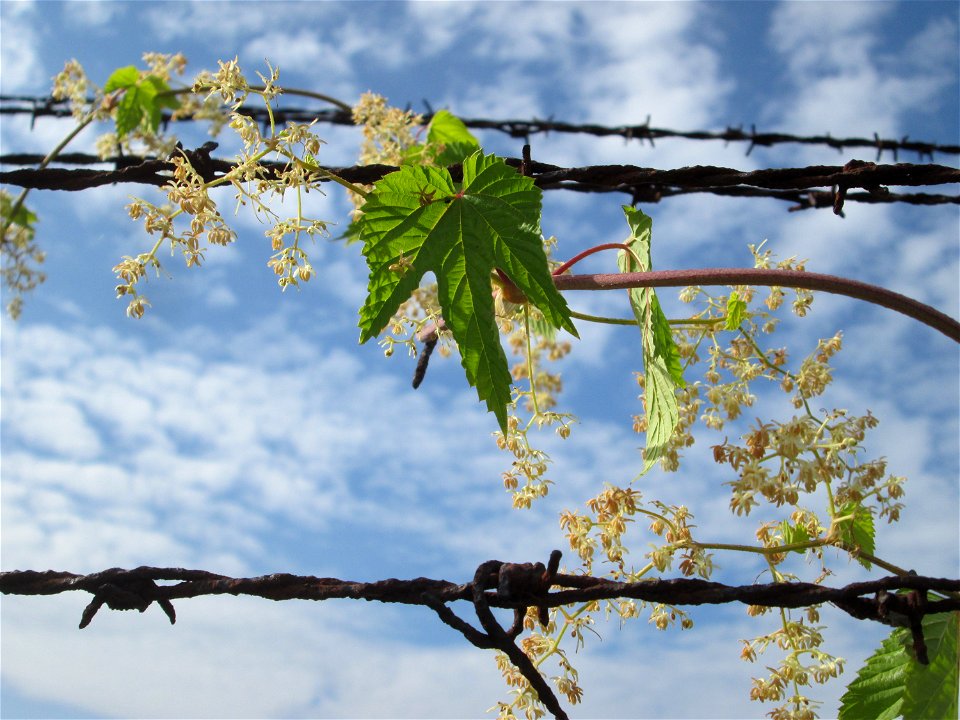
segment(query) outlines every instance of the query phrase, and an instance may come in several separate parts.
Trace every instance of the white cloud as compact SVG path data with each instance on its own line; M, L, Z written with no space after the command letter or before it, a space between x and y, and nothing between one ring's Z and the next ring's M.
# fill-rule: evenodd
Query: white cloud
M199 30L208 38L215 38L222 41L235 39L240 34L271 26L281 14L282 3L263 5L253 3L228 3L218 0L213 2L190 3L168 2L153 3L146 14L148 25L160 40L167 41L194 37Z
M944 29L934 30L930 26L905 42L903 48L888 45L880 38L884 23L896 6L891 3L852 2L823 5L816 3L788 2L776 6L768 40L788 67L788 83L794 98L787 100L779 96L770 100L764 114L785 131L806 134L830 133L836 137L871 137L876 132L882 137L899 137L902 133L901 123L906 113L937 109L940 95L954 77L947 62L941 64L933 59L943 57L949 42ZM796 154L811 163L837 156L827 149L807 148ZM929 50L920 50L918 44L930 40Z
M315 32L307 30L300 30L293 33L286 31L270 32L258 37L246 45L244 55L250 58L264 58L283 73L285 68L296 69L302 73L307 73L309 68L322 68L323 78L333 77L338 84L353 75L352 67L345 56L336 48L319 40ZM255 79L255 69L266 75L266 69L258 67L247 69L252 83Z
M894 6L888 3L852 2L825 5L800 2L785 2L777 5L773 13L769 37L770 44L786 58L793 72L798 76L806 74L812 80L844 71L844 69L868 63L870 55L878 41L875 34L884 18L893 11Z
M71 24L82 26L91 29L100 29L114 22L124 11L124 3L105 1L66 2L62 5L63 11Z
M86 421L82 413L74 406L51 397L43 398L46 388L36 388L38 396L23 400L10 419L16 429L16 434L25 442L39 451L47 451L68 457L83 458L91 458L99 454L101 447L97 434Z
M452 1L426 3L414 2L405 4L405 10L418 26L419 32L416 42L421 51L427 54L437 54L447 51L462 35L464 28L471 26L478 9L476 4Z
M34 24L38 7L36 3L15 1L2 3L2 42L0 42L0 72L4 94L33 91L38 85L43 86L48 80L45 74L38 50L39 38Z

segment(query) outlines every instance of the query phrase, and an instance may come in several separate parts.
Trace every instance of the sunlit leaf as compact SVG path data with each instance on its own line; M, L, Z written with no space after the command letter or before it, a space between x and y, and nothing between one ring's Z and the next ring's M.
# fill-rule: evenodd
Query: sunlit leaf
M647 423L643 473L647 472L662 456L679 420L678 407L675 390L684 385L679 351L672 337L669 323L662 310L653 288L632 288L629 292L632 308L641 332L643 361L645 378L644 401ZM621 251L617 257L621 272L646 272L652 270L650 246L653 220L641 211L629 206L622 207L631 229L631 235L625 243L633 252Z
M463 184L455 184L446 168L407 166L380 179L366 200L359 222L364 251L370 271L368 296L360 312L361 343L371 339L385 327L402 302L408 299L426 272L435 272L442 315L457 342L468 381L477 389L478 396L496 416L502 429L506 428L506 408L511 400L511 378L494 316L491 275L495 267L500 268L552 325L576 334L565 300L554 287L542 243L539 225L541 193L530 178L523 177L498 158L478 151L463 161Z
M894 630L881 644L880 648L869 657L841 698L839 720L892 720L899 717L909 720L925 718L957 718L958 676L958 653L957 649L958 613L946 613L924 617L923 629L928 651L929 665L921 665L912 654L912 633L904 628Z
M446 110L440 110L432 117L428 131L428 144L442 146L443 150L436 158L437 163L444 166L460 163L468 156L480 149L479 143L461 120Z
M725 330L736 330L743 321L746 313L747 303L741 299L735 291L732 291L728 298L726 311Z
M806 528L802 525L791 525L786 519L780 523L779 529L785 545L789 545L808 542L811 538ZM802 549L797 549L792 551L803 555L806 551Z
M118 89L131 87L137 83L139 79L139 72L135 66L132 65L116 69L109 77L103 89L104 94L108 94Z
M181 105L174 95L170 94L170 89L166 82L158 77L150 75L141 78L140 73L134 66L126 66L113 72L104 87L104 92L108 93L124 89L116 108L116 129L118 137L123 137L144 122L148 131L154 132L159 128L162 108L175 109Z
M875 531L872 513L870 509L855 502L849 502L838 510L838 517L843 518L848 516L851 518L838 523L837 530L842 541L847 547L873 555L875 547L874 541ZM871 568L871 562L858 556L857 560L867 569Z

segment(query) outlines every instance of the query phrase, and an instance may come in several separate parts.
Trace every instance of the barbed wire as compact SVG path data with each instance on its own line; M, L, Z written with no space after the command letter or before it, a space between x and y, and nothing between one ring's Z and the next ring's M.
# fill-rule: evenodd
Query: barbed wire
M542 703L557 719L568 717L552 689L517 642L530 608L542 625L548 624L547 608L622 598L675 606L739 603L765 607L796 608L831 603L852 617L910 629L917 659L926 665L929 659L921 621L928 615L960 610L960 597L950 596L929 600L928 591L956 594L960 589L960 580L913 575L892 576L836 588L801 582L775 583L734 586L711 581L685 578L621 582L603 578L558 573L561 551L554 550L547 564L488 561L479 565L471 582L461 583L424 578L359 582L282 573L250 578L235 578L199 570L145 567L128 570L116 568L85 575L56 571L10 571L0 573L0 593L22 595L51 595L80 590L94 595L81 615L80 628L87 627L104 604L112 610L145 610L156 601L173 625L177 619L172 600L227 594L255 596L276 601L348 599L419 605L432 609L444 623L458 631L477 648L503 650L537 692ZM456 614L447 604L463 600L472 602L482 631ZM510 629L504 629L490 608L512 609L515 615Z
M935 153L960 155L960 145L910 140L908 135L898 139L881 137L875 132L872 138L858 137L835 138L829 134L804 136L777 132L758 132L753 123L748 131L741 127L728 126L722 131L695 130L687 131L650 126L651 116L642 124L610 126L591 123L575 123L556 121L552 118L527 120L511 119L460 118L469 128L493 130L528 141L531 136L550 133L571 134L585 134L597 137L621 137L627 140L647 141L652 145L659 139L679 139L736 143L748 143L747 156L757 147L768 147L781 144L817 145L831 147L841 153L850 148L869 148L876 151L876 162L880 161L884 152L890 152L897 163L900 151L915 152L921 161L925 158L932 161ZM67 101L41 96L0 95L0 114L30 114L32 124L39 117L72 117ZM292 122L307 123L314 121L335 125L354 125L352 114L341 109L319 109L290 108L273 110L273 119L278 123ZM263 124L271 120L264 107L242 107L239 112ZM168 111L162 115L162 123L194 121L190 118L172 119ZM433 109L425 101L424 123L433 117Z
M746 171L714 166L695 166L667 170L626 165L604 165L566 168L539 162L529 163L529 174L541 189L599 193L616 192L628 194L633 203L658 203L664 198L696 193L738 197L765 197L792 202L791 211L829 207L841 215L844 202L884 203L899 202L917 205L960 204L960 195L921 193L892 193L887 186L928 186L960 182L960 169L934 164L908 164L880 165L872 162L852 161L843 166L811 166L799 168L776 168ZM114 164L114 169L25 168L0 173L0 182L25 188L76 191L117 183L138 183L162 186L170 180L171 163L163 159L115 157L104 160L84 153L69 153L57 158L59 164ZM216 143L208 143L200 149L184 151L206 182L221 178L234 168L230 161L209 157ZM353 183L370 184L398 168L384 165L324 168ZM0 165L38 165L43 158L37 154L0 154ZM264 163L269 170L279 172L285 165L278 163ZM506 158L508 164L519 168L522 159ZM451 174L458 180L459 166L451 166ZM862 188L860 192L848 192L852 188ZM815 190L829 186L830 191Z

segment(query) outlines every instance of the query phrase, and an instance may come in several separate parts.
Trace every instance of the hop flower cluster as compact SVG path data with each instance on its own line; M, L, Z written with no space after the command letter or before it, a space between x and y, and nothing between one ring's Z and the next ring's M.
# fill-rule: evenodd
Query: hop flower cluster
M550 678L559 693L564 696L571 705L579 704L583 697L583 690L579 683L579 674L559 644L559 638L569 631L570 636L576 640L578 648L583 644L583 630L593 624L593 619L585 610L595 609L595 602L581 607L577 612L569 613L563 609L551 611L549 623L544 634L533 632L520 642L520 647L538 669L549 659L554 658L561 673ZM516 719L519 711L529 720L545 717L546 711L528 680L511 662L506 654L498 652L496 656L497 665L514 698L510 703L500 702L490 710L498 710L498 720ZM525 626L532 629L536 610L525 617ZM557 618L558 612L563 614L564 622L558 627Z
M363 165L380 164L399 166L404 158L406 151L417 144L417 133L423 128L423 119L421 115L389 106L386 98L373 92L367 92L362 95L352 111L353 120L356 125L362 126L363 137L358 162ZM354 218L362 211L363 198L354 193L351 198L355 206Z
M421 115L389 106L386 98L375 93L369 92L363 94L353 109L353 120L356 125L362 126L363 137L359 159L361 164L378 164L399 165L403 159L405 151L417 143L416 133L423 125L423 119Z
M137 198L127 209L133 219L143 219L147 233L160 236L152 251L133 257L126 257L114 270L123 282L117 288L118 296L130 296L129 315L141 318L148 302L136 291L136 283L145 276L147 266L161 267L155 255L164 241L169 242L172 252L181 251L188 268L201 265L205 250L200 241L222 246L236 241L237 236L224 219L210 193L216 187L229 184L234 187L238 208L249 204L258 218L270 225L264 233L269 240L272 253L266 265L277 277L281 290L308 281L317 274L300 240L328 235L327 222L306 217L302 213L303 195L313 190L320 192L320 169L315 160L323 141L312 132L312 125L289 123L279 132L271 118L271 134L265 137L253 120L238 110L250 96L260 97L270 111L270 103L283 92L276 84L280 73L268 64L269 76L259 74L263 86L250 86L235 60L227 62L220 61L217 74L200 73L193 86L193 94L204 95L202 108L223 102L230 104L229 126L241 139L243 146L239 160L230 171L220 176L202 175L193 165L190 154L179 150L169 158L173 168L172 178L164 187L168 203L161 207ZM181 71L181 58L155 55L145 58L160 73ZM276 210L289 190L296 195L297 215L284 218ZM282 167L266 167L262 161L271 153L285 161ZM188 228L178 230L177 224L181 218L189 218Z
M68 100L70 105L71 113L76 120L82 120L89 111L88 93L92 86L81 64L74 58L65 63L64 69L53 78L54 83L51 95L55 100Z
M805 610L806 622L793 620L788 612L784 610L782 626L774 632L743 642L741 658L752 663L770 647L775 647L787 653L777 666L769 668L770 672L765 678L753 678L750 699L761 702L783 703L768 713L768 717L785 720L811 720L816 717L815 706L819 705L802 693L812 684L823 684L843 673L844 659L835 657L820 649L823 642L822 626L814 625L819 619L819 611L815 605Z

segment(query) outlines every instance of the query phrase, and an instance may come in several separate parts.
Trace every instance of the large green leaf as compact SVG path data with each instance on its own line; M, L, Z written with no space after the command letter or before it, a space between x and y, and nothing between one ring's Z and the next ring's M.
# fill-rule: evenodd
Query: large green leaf
M444 168L405 166L381 179L367 197L360 220L360 235L370 272L367 298L360 312L361 343L378 334L429 271L436 275L441 312L457 343L468 380L505 430L512 382L495 319L490 277L494 267L500 268L554 327L563 328L576 335L566 302L554 286L540 236L541 192L530 178L523 177L497 157L477 151L463 161L463 182L459 187Z
M653 288L632 288L629 292L632 308L641 332L645 380L644 400L647 423L643 473L647 472L660 458L679 420L678 406L675 392L676 388L684 386L679 351L672 337L669 323L662 310ZM617 264L622 272L647 272L652 269L651 254L652 219L641 211L625 205L623 210L631 230L631 235L625 243L633 252L620 251Z
M935 718L958 718L958 694L960 690L960 659L958 655L958 635L960 631L960 613L945 613L926 617L923 626L929 662L926 666L913 663L908 674L903 709L904 717L908 719ZM906 636L907 631L901 631Z
M922 666L912 655L912 634L906 629L896 629L882 642L880 647L866 662L841 698L839 720L892 720L900 716L908 720L932 718L956 718L958 709L958 612L925 617L923 623L924 634L930 663Z

